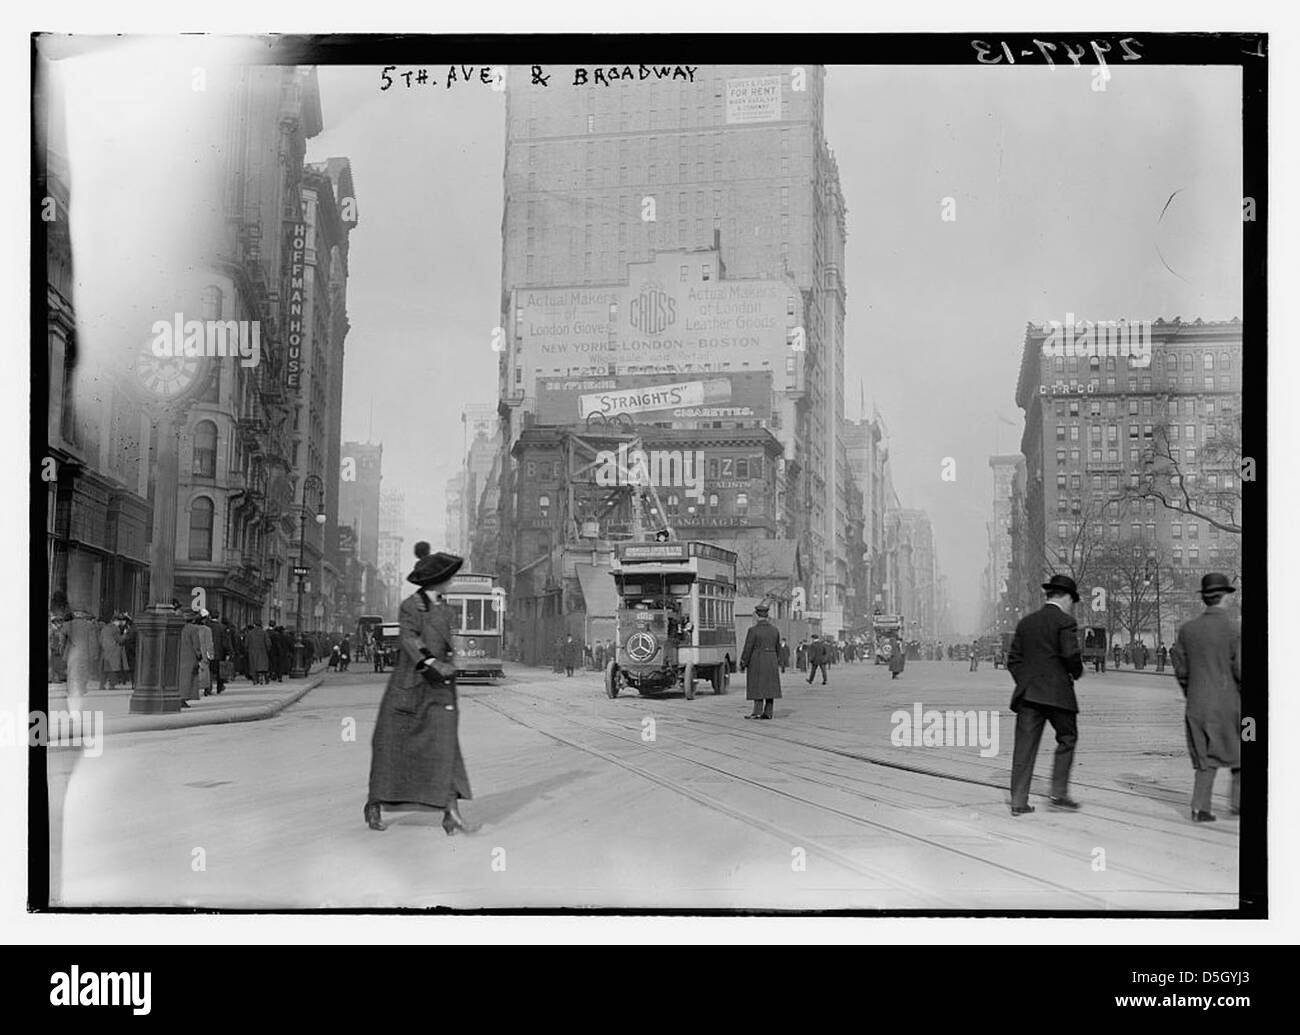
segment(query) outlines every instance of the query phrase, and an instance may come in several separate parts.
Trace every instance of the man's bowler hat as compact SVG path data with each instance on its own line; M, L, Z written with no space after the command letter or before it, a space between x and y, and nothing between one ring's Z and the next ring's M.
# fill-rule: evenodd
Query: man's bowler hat
M441 551L419 558L412 572L407 577L408 581L420 586L442 583L450 579L463 566L464 558Z
M1049 593L1063 591L1069 594L1073 601L1077 603L1080 598L1075 581L1070 577L1059 574L1053 574L1047 582L1042 584L1042 588Z
M1235 593L1235 589L1226 575L1221 573L1208 573L1202 577L1200 592L1202 596L1221 593Z

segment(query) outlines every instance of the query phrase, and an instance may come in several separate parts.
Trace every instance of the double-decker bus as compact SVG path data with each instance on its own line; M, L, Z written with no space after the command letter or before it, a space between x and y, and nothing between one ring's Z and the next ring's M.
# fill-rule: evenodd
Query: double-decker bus
M736 588L736 553L711 544L695 541L620 544L612 571L618 593L616 655L605 668L605 692L613 699L624 686L636 689L643 696L681 689L688 701L694 698L696 679L708 681L715 694L724 694L737 659L734 607Z
M452 638L457 678L461 680L504 678L502 659L503 596L495 592L496 580L492 575L458 572L442 594L444 601L459 613L454 625Z

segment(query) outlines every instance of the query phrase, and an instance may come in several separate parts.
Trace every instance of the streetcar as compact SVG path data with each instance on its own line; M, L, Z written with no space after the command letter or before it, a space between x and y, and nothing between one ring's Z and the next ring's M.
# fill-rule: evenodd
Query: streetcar
M376 634L380 626L385 622L384 615L370 614L358 616L355 634L352 638L351 647L354 660L363 661L369 656L370 648L370 639L372 634Z
M496 580L492 575L457 572L442 594L443 601L454 609L456 616L453 621L452 639L457 680L490 680L504 677L502 657L503 597L496 591Z
M694 700L697 680L707 681L715 694L725 694L738 657L734 618L737 554L710 543L689 541L619 544L611 570L619 598L616 614L616 652L603 671L606 696L615 699L623 688L632 688L645 697L680 689L687 700Z
M873 615L871 620L874 645L874 664L887 664L890 660L894 649L902 649L902 637L904 626L904 619L902 615L878 614Z

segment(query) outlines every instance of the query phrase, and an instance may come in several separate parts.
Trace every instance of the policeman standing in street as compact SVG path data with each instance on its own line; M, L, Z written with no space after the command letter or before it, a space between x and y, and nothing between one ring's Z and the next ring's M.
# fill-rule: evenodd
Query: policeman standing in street
M1035 811L1027 801L1044 724L1051 723L1057 739L1050 800L1052 808L1078 810L1079 804L1068 796L1068 783L1077 737L1077 701L1073 683L1083 672L1076 622L1070 611L1080 598L1074 580L1064 575L1053 575L1043 586L1047 599L1044 607L1019 621L1007 657L1007 667L1016 684L1009 708L1017 714L1011 781L1011 814L1016 816Z
M778 655L781 637L779 630L768 621L769 607L763 603L754 609L755 621L747 631L745 643L739 661L740 670L746 672L746 696L753 704L753 711L746 719L773 719L773 699L781 697L780 673Z
M1227 610L1227 597L1236 591L1225 575L1211 572L1202 578L1201 595L1207 609L1199 616L1181 626L1170 655L1176 677L1186 697L1185 729L1194 773L1191 817L1194 822L1213 822L1217 818L1211 811L1212 791L1218 767L1228 767L1231 772L1231 815L1240 814L1240 722L1241 658L1239 625Z

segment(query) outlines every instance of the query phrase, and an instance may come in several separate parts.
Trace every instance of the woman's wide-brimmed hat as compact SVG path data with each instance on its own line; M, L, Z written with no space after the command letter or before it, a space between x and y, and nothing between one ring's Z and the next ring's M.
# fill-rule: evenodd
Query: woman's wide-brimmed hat
M1048 581L1042 584L1042 588L1047 592L1063 591L1069 594L1074 602L1078 602L1080 598L1075 581L1068 576L1060 574L1053 574Z
M407 581L420 586L442 583L454 576L464 563L464 558L448 553L436 552L419 559L413 570L407 577Z

